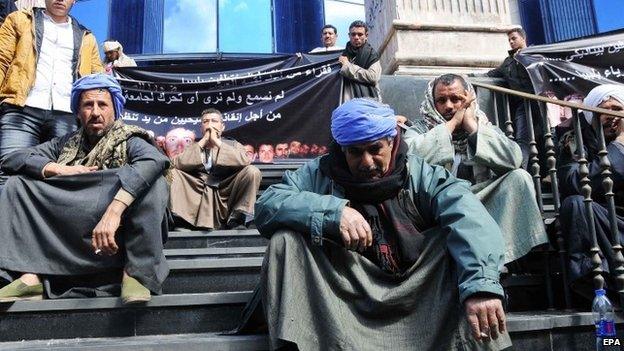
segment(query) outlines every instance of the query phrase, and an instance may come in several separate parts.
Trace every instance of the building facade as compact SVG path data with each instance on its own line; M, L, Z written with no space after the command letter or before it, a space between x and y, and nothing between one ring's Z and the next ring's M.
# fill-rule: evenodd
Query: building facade
M624 16L620 16L624 3L620 0L510 0L510 5L512 9L512 22L523 26L527 32L529 44L534 45L554 43L616 30L624 29Z
M319 28L327 22L338 27L340 45L346 44L348 25L351 21L365 18L364 0L78 0L71 13L93 31L100 42L110 37L122 41L128 54L197 53L279 53L304 52L319 45ZM621 0L508 0L507 11L512 25L520 25L527 31L529 43L535 45L562 41L624 28L624 16L619 16L624 5ZM473 4L478 8L480 1L452 0L421 0L415 1L407 0L399 3L442 5L447 2L458 7ZM17 0L18 7L43 6L44 0ZM488 0L484 4L497 4L499 0ZM368 18L374 6L366 9ZM385 1L371 1L382 5ZM443 22L449 17L440 17Z
M284 53L305 52L320 45L320 29L327 22L339 27L339 44L344 45L348 39L347 30L349 22L364 19L364 0L78 0L71 13L94 32L99 41L111 38L121 41L127 54L205 53Z

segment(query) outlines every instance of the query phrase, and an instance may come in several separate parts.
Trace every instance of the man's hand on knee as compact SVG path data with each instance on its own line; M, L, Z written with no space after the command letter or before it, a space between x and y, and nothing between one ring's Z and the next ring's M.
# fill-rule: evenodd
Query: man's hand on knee
M366 248L372 245L372 232L369 224L358 211L349 207L345 207L342 212L340 223L340 229L341 237L346 248L352 250L364 251Z
M92 246L96 254L100 252L110 256L116 254L118 250L118 247L115 240L115 234L120 225L121 215L127 206L119 200L113 200L96 226L92 233Z
M485 296L471 296L465 300L464 304L466 312L466 316L471 328L473 335L475 339L487 341L491 338L497 339L499 334L506 330L506 321L501 299L497 297Z

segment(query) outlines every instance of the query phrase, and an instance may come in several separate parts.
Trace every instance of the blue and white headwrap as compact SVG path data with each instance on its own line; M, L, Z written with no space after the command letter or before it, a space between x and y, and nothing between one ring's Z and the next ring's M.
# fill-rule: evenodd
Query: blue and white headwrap
M394 110L387 105L369 99L357 98L349 101L343 104L334 110L332 114L331 127L332 136L340 146L346 146L375 141L383 138L396 136L397 132L397 123Z
M81 96L82 92L93 89L104 88L110 92L115 111L115 120L120 118L123 112L125 101L125 97L123 96L121 88L116 79L109 75L98 73L85 76L75 81L72 86L71 97L71 109L74 114L77 114L79 109Z

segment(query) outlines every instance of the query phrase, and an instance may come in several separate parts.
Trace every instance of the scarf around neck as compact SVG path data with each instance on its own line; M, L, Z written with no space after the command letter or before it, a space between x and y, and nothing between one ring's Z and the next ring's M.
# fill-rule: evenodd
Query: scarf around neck
M420 111L422 118L414 123L413 128L420 134L424 134L439 125L446 123L448 121L436 110L433 92L434 87L433 86L435 79L429 82L425 94L425 98L421 104ZM468 134L462 130L452 135L452 142L456 153L462 156L462 160L467 158L467 143ZM480 108L476 99L475 101L475 115L478 124L489 124L487 117L483 111ZM467 94L473 94L475 91L473 86L469 82Z
M379 61L379 55L373 47L367 42L360 47L356 48L348 42L345 49L342 54L348 58L350 62L364 69L369 69L375 62ZM372 85L353 80L349 80L353 87L354 98L369 97L377 99L378 95L374 85Z
M120 120L116 120L113 124L109 131L98 141L94 147L89 150L83 146L87 144L84 128L80 128L65 144L57 161L59 164L71 166L75 165L92 166L97 166L99 170L118 168L128 163L127 146L127 140L133 136L139 136L150 142L151 138L145 130L136 126L126 125Z

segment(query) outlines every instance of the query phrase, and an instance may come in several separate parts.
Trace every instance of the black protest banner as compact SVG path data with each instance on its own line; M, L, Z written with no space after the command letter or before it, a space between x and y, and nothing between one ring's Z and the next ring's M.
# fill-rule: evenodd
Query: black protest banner
M560 99L577 94L584 96L595 86L603 84L624 84L624 33L615 33L559 43L526 48L516 55L517 60L526 67L537 94L548 95L552 94Z
M339 71L338 54L324 55L286 55L218 60L206 63L192 63L162 66L155 66L117 69L116 74L127 100L123 120L127 123L137 125L154 132L155 136L162 138L173 130L178 131L182 128L194 132L197 138L201 137L201 111L210 108L215 108L222 112L226 128L224 135L249 146L252 157L256 157L260 149L265 150L263 162L270 162L288 156L292 158L313 157L325 151L331 140L330 127L331 112L339 105L342 80ZM284 151L284 143L290 151Z

